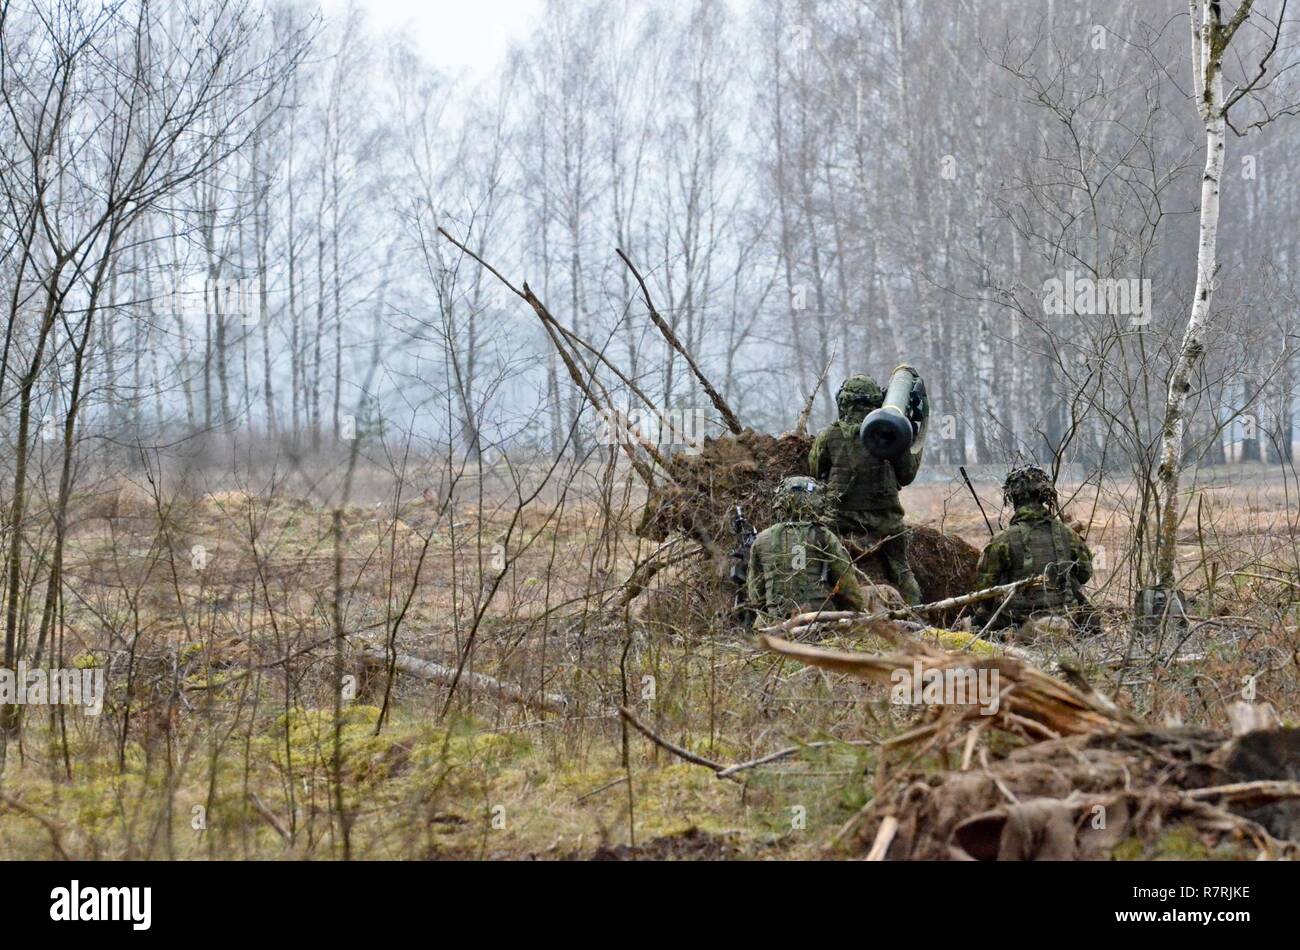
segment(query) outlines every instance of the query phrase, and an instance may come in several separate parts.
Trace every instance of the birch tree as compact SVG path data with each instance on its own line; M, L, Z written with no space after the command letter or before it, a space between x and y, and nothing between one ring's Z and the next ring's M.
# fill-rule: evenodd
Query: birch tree
M1181 519L1179 492L1188 396L1195 371L1206 354L1206 338L1217 267L1217 239L1220 210L1220 190L1225 160L1228 111L1261 80L1268 61L1261 65L1259 78L1225 97L1222 60L1235 35L1250 14L1254 0L1243 0L1228 23L1223 23L1220 4L1214 0L1188 0L1191 32L1192 94L1205 135L1205 162L1202 182L1196 282L1189 319L1169 382L1161 438L1160 458L1157 478L1161 500L1156 576L1158 586L1171 591L1176 585L1176 535Z

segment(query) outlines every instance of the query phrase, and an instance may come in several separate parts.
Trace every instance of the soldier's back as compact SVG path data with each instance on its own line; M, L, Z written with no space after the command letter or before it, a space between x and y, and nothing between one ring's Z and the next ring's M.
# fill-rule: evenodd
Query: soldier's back
M831 564L834 534L826 526L809 522L780 522L761 531L754 541L754 568L761 571L765 602L764 610L771 614L787 614L796 610L819 609L826 605L832 593Z

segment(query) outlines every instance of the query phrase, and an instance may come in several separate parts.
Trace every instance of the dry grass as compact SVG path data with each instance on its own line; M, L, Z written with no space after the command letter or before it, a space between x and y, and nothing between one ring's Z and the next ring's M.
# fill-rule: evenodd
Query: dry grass
M619 584L659 546L633 535L641 499L625 483L590 472L578 492L548 491L526 505L504 549L510 562L490 600L494 548L511 529L515 500L497 484L448 508L440 492L407 491L412 501L346 505L341 513L342 645L333 634L334 548L332 507L280 490L179 491L160 506L138 482L81 499L70 541L60 654L63 661L105 666L111 695L101 718L29 708L20 740L10 743L0 802L0 853L15 857L448 857L779 857L818 855L873 793L888 739L916 725L917 711L888 704L888 689L769 656L679 588L678 573L669 567L625 610L618 605ZM1287 493L1282 485L1251 484L1240 489L1214 487L1182 551L1194 613L1207 618L1180 652L1202 657L1191 663L1150 663L1139 650L1122 671L1102 656L1126 656L1127 631L1115 625L1084 664L1092 684L1144 719L1224 727L1225 709L1252 675L1257 696L1294 722L1297 712L1294 548ZM541 714L460 688L449 706L447 688L399 675L381 725L387 677L362 674L354 655L362 646L383 649L408 594L411 598L396 635L397 650L499 678L530 692L553 691L569 697L565 715ZM1118 607L1129 601L1125 493L1116 491L1071 513L1091 511L1090 540L1110 553L1098 585L1101 600ZM956 485L921 484L904 492L910 518L981 544L983 521ZM626 703L659 736L715 762L734 765L803 742L807 748L724 780L625 730L616 710ZM1044 666L1081 651L1064 642L1044 651ZM341 716L333 714L338 670L345 674ZM639 614L651 602L661 622L646 627ZM857 649L861 641L838 637L825 645Z

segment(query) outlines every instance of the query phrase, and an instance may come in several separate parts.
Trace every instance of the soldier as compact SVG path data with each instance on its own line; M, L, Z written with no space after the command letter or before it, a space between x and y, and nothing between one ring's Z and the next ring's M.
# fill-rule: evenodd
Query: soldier
M1009 527L995 535L982 552L978 567L976 589L983 589L1047 573L1050 582L1017 591L997 615L994 627L1001 628L1047 617L1064 615L1075 605L1086 605L1081 586L1092 576L1091 552L1080 536L1053 513L1058 501L1050 477L1038 466L1027 466L1010 471L1004 483L1004 499L1015 511ZM997 611L1003 600L995 599L978 605L976 618L983 626Z
M826 609L832 604L842 609L862 610L863 596L847 552L834 532L822 522L827 491L819 482L804 475L785 478L776 489L773 509L782 520L759 533L751 546L747 580L748 605L771 617L784 619L797 612Z
M852 538L866 549L877 545L891 582L910 605L921 601L920 587L907 561L907 544L899 488L910 484L916 477L920 464L920 453L907 452L896 460L876 459L864 448L858 435L861 424L868 413L882 405L884 394L874 380L865 375L854 375L843 383L836 396L839 419L819 434L810 451L809 464L812 475L826 481L831 498L831 513L828 519L842 537Z

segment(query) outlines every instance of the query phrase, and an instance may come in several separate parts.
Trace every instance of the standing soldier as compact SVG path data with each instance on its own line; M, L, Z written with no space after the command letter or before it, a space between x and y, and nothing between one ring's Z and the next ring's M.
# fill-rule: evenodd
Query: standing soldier
M785 478L776 489L773 509L782 520L758 534L751 546L747 580L749 606L770 617L784 619L797 612L828 609L832 604L842 609L859 610L863 609L863 595L847 552L834 532L822 522L826 489L815 480L804 475Z
M854 375L843 383L836 396L839 418L818 435L809 453L810 473L826 481L831 498L832 511L829 519L841 536L852 539L866 549L877 546L891 582L910 605L921 602L920 587L907 561L907 540L899 489L914 481L920 466L921 452L904 452L898 459L878 459L865 450L858 433L866 414L882 406L884 395L874 380L865 375Z
M1004 500L1015 509L1009 527L995 535L982 552L977 571L976 590L1013 582L1046 573L1048 582L1017 591L1003 607L1000 599L981 603L975 618L984 625L996 614L995 626L1000 628L1067 613L1073 607L1086 604L1081 587L1092 576L1092 560L1089 548L1076 532L1053 513L1057 503L1056 493L1048 473L1036 466L1027 466L1010 471L1004 483Z

